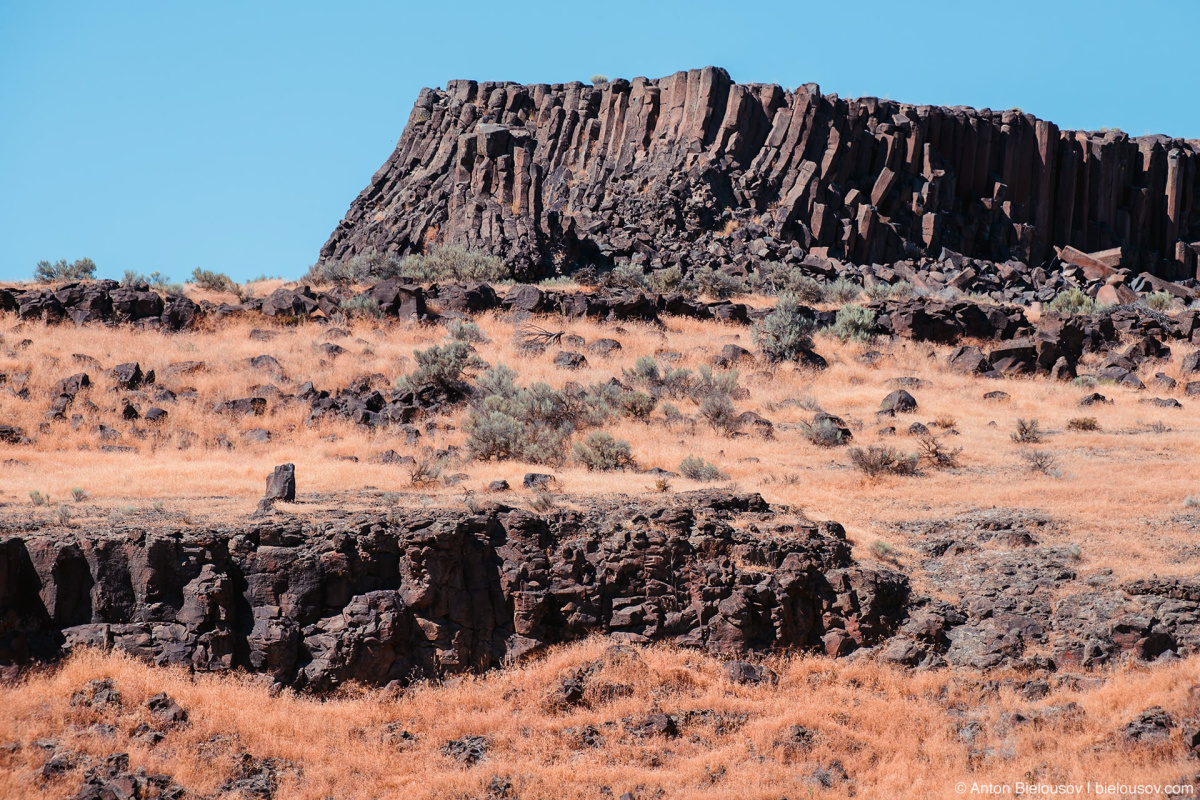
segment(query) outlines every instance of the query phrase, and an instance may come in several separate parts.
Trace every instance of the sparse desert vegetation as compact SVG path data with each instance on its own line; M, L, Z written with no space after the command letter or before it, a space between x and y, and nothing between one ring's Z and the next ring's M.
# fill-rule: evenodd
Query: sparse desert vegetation
M708 655L666 648L620 648L596 639L553 651L535 662L473 678L417 684L397 692L350 690L329 700L270 691L253 678L192 675L181 669L149 666L124 656L83 653L62 666L0 689L0 744L15 740L22 746L0 750L0 795L45 800L74 793L73 770L103 765L114 750L128 753L129 769L167 777L196 796L266 796L297 798L449 797L550 799L637 796L728 798L887 796L929 798L950 796L957 781L1002 784L1024 775L1029 781L1176 784L1195 772L1195 763L1179 740L1180 732L1138 723L1147 707L1180 720L1198 713L1192 687L1200 680L1195 659L1076 681L997 672L982 680L948 671L916 672L868 663L793 656L770 660L743 673ZM161 700L154 711L147 702L161 694L187 714L184 722ZM80 765L42 777L45 763ZM91 683L108 680L112 691Z
M1021 781L1045 786L1090 781L1197 788L1200 747L1200 499L1200 327L1198 150L1190 140L1060 130L1022 113L845 100L804 87L739 86L711 66L652 81L593 76L591 84L454 83L423 92L393 155L354 202L302 280L235 280L200 267L182 284L160 270L99 281L91 259L37 263L32 284L0 285L0 796L93 800L444 797L478 800L976 796Z

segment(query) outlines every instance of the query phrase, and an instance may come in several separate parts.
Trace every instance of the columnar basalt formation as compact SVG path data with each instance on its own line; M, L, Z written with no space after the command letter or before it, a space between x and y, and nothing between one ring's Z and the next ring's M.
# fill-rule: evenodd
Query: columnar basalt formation
M1157 135L1132 138L1120 131L1073 132L1015 109L1004 111L913 105L875 98L843 99L808 84L791 91L770 84L736 84L723 69L708 67L656 79L615 80L603 85L451 81L445 89L423 89L393 154L363 190L320 253L323 261L367 253L408 254L451 242L503 256L520 272L539 274L586 264L602 266L627 259L641 265L751 269L755 260L799 261L811 250L863 265L938 255L943 247L974 257L1041 265L1065 245L1087 252L1114 250L1110 263L1174 280L1193 277L1200 248L1200 142Z

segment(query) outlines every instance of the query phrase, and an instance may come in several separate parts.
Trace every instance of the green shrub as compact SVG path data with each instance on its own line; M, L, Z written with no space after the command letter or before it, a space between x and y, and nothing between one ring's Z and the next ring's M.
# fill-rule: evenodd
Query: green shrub
M864 343L871 341L874 337L876 326L876 315L874 311L854 303L845 304L837 313L835 323L829 331L844 342L849 341Z
M34 277L36 281L42 283L89 280L95 276L96 264L89 258L82 258L69 263L63 258L53 263L43 260L38 262L35 268Z
M504 460L521 458L527 448L526 427L524 422L498 409L485 407L470 414L464 426L464 430L467 434L467 449L472 458L483 460Z
M629 289L639 289L646 288L646 277L642 266L627 263L618 265L600 277L599 286Z
M600 74L595 74L590 77L590 82L595 85L603 85L608 83L609 79L606 75Z
M848 278L840 277L826 286L825 294L828 302L835 303L846 303L856 299L862 293L862 287Z
M644 355L638 357L633 368L623 368L623 375L629 382L650 386L657 386L660 379L660 373L656 360L651 356Z
M701 267L692 271L685 282L684 286L695 293L720 298L725 298L733 295L746 293L747 287L744 280L720 270L709 267Z
M1154 310L1161 311L1166 311L1170 308L1172 300L1172 295L1165 291L1148 294L1143 299L1143 304Z
M475 385L474 396L481 398L493 396L499 396L503 398L513 398L520 392L520 388L516 381L519 373L501 363L480 373Z
M459 246L452 245L440 247L425 255L410 255L401 260L395 267L399 276L411 278L421 282L452 282L501 281L513 279L513 272L500 257L476 251L471 251Z
M64 526L69 524L71 517L71 509L65 504L59 506L56 511L56 516L58 524Z
M34 490L29 492L29 496L32 504L35 506L40 506L47 505L50 499L48 495L43 495L40 491Z
M623 374L626 380L636 385L644 386L653 394L658 396L665 395L673 399L690 396L697 389L693 373L685 368L671 368L661 369L652 356L640 356L635 363L634 367L623 369ZM706 366L701 370L708 370ZM711 379L711 371L708 374Z
M661 376L658 385L659 392L673 399L678 399L690 396L695 388L695 377L691 370L684 368L668 368Z
M873 541L870 547L871 553L880 560L889 562L896 563L897 559L897 554L894 548L890 544L883 540L878 539Z
M694 402L701 403L712 396L723 396L731 398L737 395L741 392L739 385L739 372L735 369L715 371L707 365L701 365L690 384L690 395Z
M377 300L366 294L360 294L343 300L339 304L339 308L348 315L358 317L382 318L383 312Z
M1042 439L1042 432L1037 419L1026 420L1019 418L1016 421L1016 430L1011 436L1013 441L1021 444L1030 443L1039 443Z
M795 296L790 294L782 294L779 298L775 308L770 314L755 324L753 331L755 343L771 361L794 361L804 352L812 348L811 335L815 326L814 320L803 312Z
M843 445L847 443L843 429L827 417L820 416L812 423L801 423L803 432L806 439L817 446L826 447L834 447Z
M787 266L776 262L761 263L748 281L752 288L769 295L787 293L795 295L799 301L809 304L817 304L825 302L825 290L821 283L804 273L800 268Z
M681 269L677 264L670 267L651 271L645 278L646 287L654 292L662 294L677 291L683 279L683 274Z
M71 489L71 495L73 500L78 503L88 498L89 494L88 492L81 488L76 487Z
M1096 302L1079 287L1073 287L1059 292L1046 306L1047 310L1064 316L1079 315L1090 315L1096 311Z
M470 320L453 319L446 326L447 335L453 340L471 344L488 342L489 340L478 325Z
M877 302L888 299L891 295L891 286L885 283L879 282L871 285L864 290L869 300Z
M488 254L468 250L462 247L451 245L438 248L425 255L415 254L400 258L375 252L359 254L346 259L325 261L312 265L302 280L314 284L351 285L369 283L400 277L408 278L420 282L447 282L500 281L510 279L514 276L502 259Z
M192 272L191 282L199 288L207 290L230 293L240 295L240 286L228 276L222 273L205 270L198 267Z
M634 466L630 443L616 439L606 432L593 431L583 441L574 443L573 451L576 459L590 471L606 471L623 470Z
M730 436L740 428L738 413L728 394L717 393L706 398L701 402L699 412L701 417L707 421L713 430L725 436Z
M469 345L463 342L453 341L447 344L413 352L418 366L410 375L402 377L397 383L397 389L401 391L418 388L430 384L446 389L460 389L462 380L467 373L485 368L486 364L475 354Z
M689 455L683 459L679 466L679 472L686 477L695 481L708 482L727 479L728 476L712 464L701 458Z
M525 389L516 383L516 372L502 365L498 365L479 376L473 395L473 407L464 425L467 436L467 448L471 457L482 460L518 459L536 463L559 463L564 459L567 445L574 432L602 425L613 417L618 398L616 388L599 385L584 389L576 387L559 391L544 383L537 383Z
M644 421L650 417L657 404L657 400L652 396L646 393L638 391L631 391L620 394L619 407L624 415L637 420Z
M132 270L125 270L120 284L125 287L132 287L144 283L148 285L153 289L168 294L179 294L183 292L183 285L178 283L172 283L170 277L158 271L145 275Z
M886 446L872 445L864 449L857 447L851 448L848 453L852 466L870 477L876 477L882 474L909 475L917 474L918 456L914 454L905 455L893 448Z
M381 279L374 261L366 256L356 256L348 259L323 261L312 265L301 279L302 282L318 285L328 285L349 286Z

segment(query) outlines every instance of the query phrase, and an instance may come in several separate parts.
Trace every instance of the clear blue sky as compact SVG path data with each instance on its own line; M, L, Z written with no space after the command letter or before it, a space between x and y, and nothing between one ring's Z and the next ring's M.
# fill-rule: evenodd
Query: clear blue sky
M456 78L534 82L585 80L597 72L613 77L657 76L710 64L724 66L737 81L774 82L790 87L811 81L843 96L875 95L908 102L1022 109L1070 128L1118 127L1136 135L1151 132L1200 139L1195 33L1200 29L1200 1L1088 2L916 2L654 2L339 2L0 2L0 279L26 279L39 259L92 257L104 276L161 270L179 281L198 265L243 279L263 273L296 277L306 268L356 195L392 151L420 88Z

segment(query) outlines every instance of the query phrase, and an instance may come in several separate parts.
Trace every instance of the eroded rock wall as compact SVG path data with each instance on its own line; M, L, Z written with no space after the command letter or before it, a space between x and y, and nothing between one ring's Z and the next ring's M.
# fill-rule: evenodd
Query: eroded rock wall
M476 516L463 511L415 512L390 520L368 515L338 515L310 522L274 517L228 530L67 532L1 538L0 651L10 666L82 645L115 647L152 660L217 671L241 667L270 674L282 682L324 691L351 679L371 684L492 667L547 645L601 633L630 642L668 641L730 655L779 647L822 648L841 654L875 644L895 630L905 616L909 584L896 572L861 567L852 560L841 526L774 511L757 496L703 494L657 505L599 504L584 512L564 511L542 516L502 507Z
M708 67L656 79L615 80L605 85L450 82L445 89L422 89L395 151L357 198L320 253L324 261L369 252L407 254L439 244L459 244L504 256L521 274L626 260L645 265L744 269L758 259L799 263L810 250L866 265L940 253L942 246L977 258L1043 263L1065 244L1089 252L1121 247L1120 265L1175 280L1194 276L1200 245L1200 143L1156 135L1132 138L1120 131L1074 132L1020 111L910 105L876 98L842 99L810 84L791 90L769 84L736 84L723 69Z
M0 535L0 674L18 674L23 666L83 646L120 649L160 664L182 664L203 671L251 670L287 684L323 693L351 680L370 685L498 667L552 644L600 635L625 643L665 642L732 657L780 650L813 651L836 657L866 655L909 666L1080 670L1130 660L1150 661L1200 651L1200 586L1192 579L1115 580L1105 571L1084 572L1068 548L1050 543L1055 523L1034 513L996 509L908 524L919 558L903 566L857 563L841 526L766 504L758 495L698 492L661 500L576 498L578 509L538 514L497 505L482 513L446 509L379 513L319 512L302 519L278 513L222 529L47 529Z

